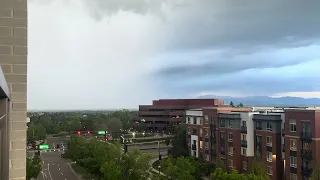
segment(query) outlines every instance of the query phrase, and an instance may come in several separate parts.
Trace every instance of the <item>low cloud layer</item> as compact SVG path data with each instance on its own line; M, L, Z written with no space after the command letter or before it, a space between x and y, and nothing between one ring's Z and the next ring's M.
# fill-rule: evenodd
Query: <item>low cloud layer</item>
M124 107L135 108L138 104L147 103L156 98L192 97L205 92L212 93L227 92L231 95L270 95L289 92L308 91L320 91L320 86L316 80L319 75L315 67L320 66L320 18L320 1L313 0L306 2L295 0L275 1L277 0L265 1L244 0L240 1L224 0L138 0L134 1L126 0L49 0L43 1L29 0L29 109L66 109L119 108Z

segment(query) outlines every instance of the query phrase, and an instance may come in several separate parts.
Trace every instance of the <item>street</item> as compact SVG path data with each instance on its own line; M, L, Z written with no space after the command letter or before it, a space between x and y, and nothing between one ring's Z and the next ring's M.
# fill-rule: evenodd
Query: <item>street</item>
M43 161L43 168L38 177L37 180L78 180L77 176L71 170L70 166L66 160L61 157L61 152L52 152L48 153L41 153L41 157Z

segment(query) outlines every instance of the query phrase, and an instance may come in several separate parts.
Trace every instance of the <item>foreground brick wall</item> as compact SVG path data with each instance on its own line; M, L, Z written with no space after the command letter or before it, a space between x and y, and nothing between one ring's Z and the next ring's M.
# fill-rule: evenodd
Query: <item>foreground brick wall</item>
M10 180L21 180L26 179L26 134L27 100L27 0L0 0L0 62L11 93L10 113L9 117L10 125L10 151L9 155L10 161Z

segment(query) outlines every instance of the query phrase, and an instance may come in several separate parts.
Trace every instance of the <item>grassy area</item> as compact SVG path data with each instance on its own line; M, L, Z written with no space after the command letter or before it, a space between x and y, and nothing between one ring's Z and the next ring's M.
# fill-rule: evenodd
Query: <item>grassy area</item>
M87 172L86 173L86 169L77 164L71 164L72 167L75 172L80 175L82 180L92 180L92 179L96 180L100 180L100 179L91 174Z

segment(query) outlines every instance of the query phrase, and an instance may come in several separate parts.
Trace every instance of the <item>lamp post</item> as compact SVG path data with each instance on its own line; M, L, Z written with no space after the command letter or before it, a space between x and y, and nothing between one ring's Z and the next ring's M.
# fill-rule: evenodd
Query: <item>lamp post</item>
M161 167L159 164L158 169L159 175L160 177L160 173Z

